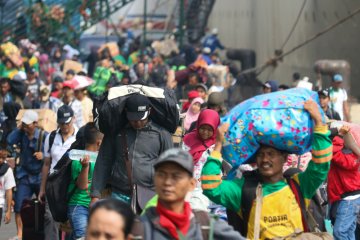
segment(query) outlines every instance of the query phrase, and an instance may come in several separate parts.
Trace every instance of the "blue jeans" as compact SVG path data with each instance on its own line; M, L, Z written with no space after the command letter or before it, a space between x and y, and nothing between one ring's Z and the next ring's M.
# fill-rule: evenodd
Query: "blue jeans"
M89 208L81 205L69 205L68 208L68 217L73 231L72 234L72 239L77 239L83 237L85 237L89 212Z
M357 215L359 214L360 206L360 198L358 198L354 200L341 200L338 207L336 215L336 218L333 230L334 238L336 240L355 240L355 232L357 221Z
M34 177L28 176L23 176L25 177L20 178L17 183L15 197L15 205L14 209L15 213L20 213L20 211L22 204L25 199L30 199L34 193L37 196L39 193L41 180L40 176L32 176Z

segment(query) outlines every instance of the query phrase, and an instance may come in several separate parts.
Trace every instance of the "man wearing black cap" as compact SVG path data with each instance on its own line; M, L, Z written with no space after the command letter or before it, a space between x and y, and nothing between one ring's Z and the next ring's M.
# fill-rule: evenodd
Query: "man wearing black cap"
M175 239L225 239L230 240L245 239L225 222L209 216L207 212L199 211L193 212L189 203L185 200L187 193L195 189L196 181L193 177L194 166L192 157L189 153L181 149L173 148L161 154L154 165L155 172L154 181L156 193L158 194L158 202L156 207L148 208L145 213L140 222L138 221L132 232L134 239L154 239L158 240ZM143 225L147 226L145 234L137 231ZM212 232L213 236L209 236ZM204 228L208 231L203 231ZM148 233L151 233L149 237Z
M134 94L128 98L125 106L127 119L129 123L120 134L113 136L105 136L103 140L95 167L91 192L93 202L99 199L102 191L109 181L112 188L112 197L130 203L131 199L135 192L137 193L136 199L138 208L143 208L146 203L155 193L152 191L154 187L153 182L153 166L154 162L163 151L172 147L173 145L170 133L150 120L151 109L149 99L141 94ZM132 187L137 185L137 191Z
M269 93L278 91L278 84L276 80L268 80L270 81L266 81L263 85L263 93Z
M322 109L326 115L327 118L331 120L341 120L339 113L329 107L330 99L330 93L328 89L326 89L318 91L319 98L320 100L320 104Z
M74 125L74 113L71 107L67 105L63 105L58 109L57 116L57 121L59 128L55 131L49 134L45 140L44 149L44 163L42 169L42 176L39 197L38 197L40 201L43 201L43 197L45 197L45 191L47 179L48 175L54 172L54 168L65 152L69 149L73 142L75 142L78 129ZM44 227L45 239L50 239L57 240L59 233L58 224L53 219L46 200L45 210L46 210L44 218Z

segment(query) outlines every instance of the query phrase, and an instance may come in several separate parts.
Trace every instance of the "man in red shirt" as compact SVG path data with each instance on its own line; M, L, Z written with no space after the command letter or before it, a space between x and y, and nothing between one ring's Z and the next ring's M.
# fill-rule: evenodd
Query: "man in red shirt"
M359 157L345 147L344 141L342 137L349 133L349 126L343 126L339 131L340 136L336 136L333 140L333 157L328 177L328 197L330 202L333 206L338 204L334 226L334 239L348 239L355 240L355 232L357 220L357 216L360 211L360 175L359 168L360 166Z

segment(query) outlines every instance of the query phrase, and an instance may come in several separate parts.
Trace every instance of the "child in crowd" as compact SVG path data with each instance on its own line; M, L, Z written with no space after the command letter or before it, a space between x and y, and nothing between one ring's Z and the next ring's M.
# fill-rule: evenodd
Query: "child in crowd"
M89 194L91 186L92 179L95 163L90 163L89 160L90 159L88 155L86 155L79 161L72 161L72 165L71 169L72 173L72 180L69 186L68 191L72 193L68 203L68 215L71 226L73 230L73 239L77 239L81 238L85 236L88 219L89 206L91 199ZM97 152L101 144L103 136L97 129L94 123L89 123L84 127L85 151Z
M5 144L1 144L0 149L0 226L1 224L1 218L4 210L5 212L4 221L6 225L10 222L11 218L11 211L12 193L12 189L16 186L14 177L12 169L9 166L6 162L6 159L8 155Z
M195 190L192 192L190 202L193 209L198 209L206 211L209 205L209 199L204 195L202 193L200 177L202 168L211 152L213 150L216 138L216 131L220 123L220 118L217 112L210 109L206 109L201 112L198 118L196 129L189 133L185 135L183 149L187 151L192 155L194 163L194 173L193 177L197 180Z
M182 108L182 112L186 112L189 108L191 104L191 103L195 98L199 97L199 93L195 90L191 90L193 91L189 91L187 95L188 97L188 101L184 103Z
M190 106L185 115L184 123L184 127L187 132L190 128L192 122L197 121L198 118L201 110L201 106L204 102L204 100L202 98L198 97L191 101L191 103Z
M207 98L207 93L208 89L206 85L202 83L201 83L196 86L196 90L198 93L200 98L201 97L205 102Z

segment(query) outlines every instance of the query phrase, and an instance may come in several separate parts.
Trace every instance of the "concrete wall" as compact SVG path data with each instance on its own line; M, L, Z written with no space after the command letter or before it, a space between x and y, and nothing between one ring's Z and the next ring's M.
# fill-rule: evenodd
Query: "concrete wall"
M231 48L247 48L254 49L257 53L257 64L260 65L274 55L275 49L279 49L285 40L297 16L303 2L302 0L217 0L209 20L209 28L215 27L219 28L219 36L225 46ZM313 67L314 62L319 59L341 59L348 60L351 65L351 86L350 91L353 96L360 98L360 80L360 70L358 66L360 62L360 28L360 14L288 56L276 69L270 68L260 75L260 80L276 79L283 83L289 84L293 72L297 71L304 75L309 76L313 81L315 78ZM299 22L291 38L283 50L286 51L297 45L347 15L352 11L360 6L360 2L355 0L346 0L342 1L332 0L308 0Z

